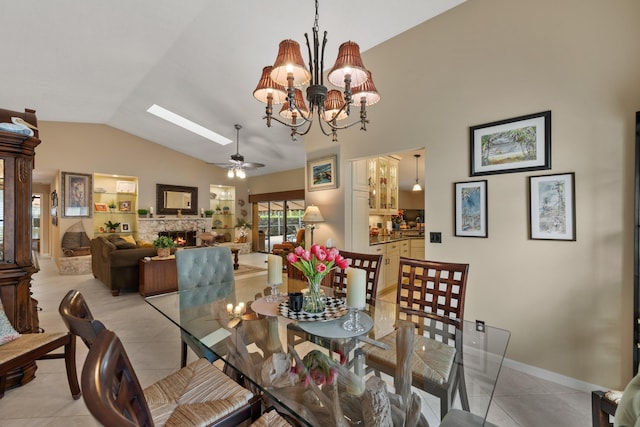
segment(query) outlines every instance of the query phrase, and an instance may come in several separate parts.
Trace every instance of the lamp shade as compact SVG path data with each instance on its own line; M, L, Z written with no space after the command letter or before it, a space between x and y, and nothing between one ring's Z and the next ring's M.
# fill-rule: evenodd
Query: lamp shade
M342 107L344 104L344 100L340 91L334 89L329 91L327 95L327 98L324 103L324 119L328 122L334 119L334 117ZM335 119L338 120L342 120L348 117L346 109L339 113Z
M363 63L361 58L358 44L354 42L349 41L342 44L339 49L338 56L334 65L328 75L328 80L337 87L345 87L344 77L348 74L351 76L351 85L356 86L365 82L368 77Z
M278 54L271 72L271 79L275 82L286 87L288 86L287 76L290 71L294 77L293 86L301 86L307 83L311 79L311 75L306 66L302 57L299 44L296 41L288 39L280 42Z
M304 214L302 218L302 222L309 223L313 223L324 222L324 219L317 206L313 205L309 205L306 209Z
M301 90L295 88L294 96L294 100L295 104L305 118L309 117L309 112L304 100ZM289 102L285 100L281 109L279 113L280 116L288 120L291 120L294 114L298 115L298 111L294 108L293 112L290 108Z
M378 102L381 98L374 84L372 79L371 72L367 70L368 79L360 85L352 87L352 96L354 101L356 105L359 105L362 97L365 97L365 105L369 106L374 104Z
M263 68L262 74L257 86L252 95L259 101L264 103L268 103L268 96L272 95L272 104L276 105L281 104L286 101L287 94L284 86L278 84L271 79L272 66L268 66Z

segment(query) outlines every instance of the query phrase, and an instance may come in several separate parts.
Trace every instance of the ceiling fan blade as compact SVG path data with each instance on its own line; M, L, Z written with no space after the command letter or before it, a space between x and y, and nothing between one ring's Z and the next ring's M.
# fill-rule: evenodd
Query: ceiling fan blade
M261 163L251 162L245 162L240 166L244 169L254 169L264 167L265 165Z

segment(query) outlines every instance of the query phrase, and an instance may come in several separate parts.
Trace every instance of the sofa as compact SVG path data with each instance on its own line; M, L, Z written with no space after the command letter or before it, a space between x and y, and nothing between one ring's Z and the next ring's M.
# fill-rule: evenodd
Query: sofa
M137 290L139 282L139 260L145 257L152 257L157 255L157 249L147 243L136 242L131 236L114 235L98 236L91 240L90 247L92 258L92 272L95 278L99 279L110 289L113 296L118 296L122 289L128 289ZM171 253L175 253L175 248L171 248Z

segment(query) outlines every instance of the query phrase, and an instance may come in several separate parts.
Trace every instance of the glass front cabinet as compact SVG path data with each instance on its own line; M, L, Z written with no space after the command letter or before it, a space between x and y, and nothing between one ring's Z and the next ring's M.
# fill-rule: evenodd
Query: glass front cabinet
M29 132L26 126L22 129L11 126L15 131L0 130L0 297L6 316L16 330L23 334L40 332L37 311L37 301L31 297L31 285L32 275L38 271L31 250L32 231L31 222L32 173L34 165L35 149L40 143L37 129L33 129L33 135L28 135L20 132ZM5 380L7 389L20 383L25 384L34 378L35 364L33 362L8 373ZM0 124L12 124L12 118L20 118L34 127L38 127L35 111L26 109L24 113L0 109Z

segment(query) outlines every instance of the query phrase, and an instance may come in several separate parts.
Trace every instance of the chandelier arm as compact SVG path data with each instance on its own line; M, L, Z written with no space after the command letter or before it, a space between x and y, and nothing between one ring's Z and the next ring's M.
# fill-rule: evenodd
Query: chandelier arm
M285 121L281 120L274 116L271 116L271 120L275 121L279 123L288 127L295 128L301 127L307 123L313 123L310 121L305 119L300 123L293 124ZM268 118L265 115L264 119Z
M319 75L320 79L320 84L324 86L324 73L323 75L322 71L324 68L324 59L325 49L327 42L327 31L324 31L322 47L321 54L321 59Z
M308 63L309 69L312 75L311 76L311 82L313 82L315 77L314 78L315 72L314 74L313 58L310 44L309 40L308 33L304 33L305 36L308 53ZM315 28L314 31L315 33Z

